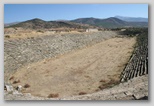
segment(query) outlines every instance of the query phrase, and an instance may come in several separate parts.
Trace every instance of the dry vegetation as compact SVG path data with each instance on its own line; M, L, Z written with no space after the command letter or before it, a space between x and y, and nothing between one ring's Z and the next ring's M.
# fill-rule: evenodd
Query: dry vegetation
M54 94L52 94L52 93L48 95L48 98L55 98L59 97L59 94L58 93Z
M148 29L137 28L130 28L122 30L118 28L116 29L110 29L113 31L106 31L109 29L83 24L79 24L70 22L58 21L53 21L47 22L37 18L30 20L10 26L4 28L4 67L5 69L4 74L4 78L5 84L11 84L15 89L24 93L30 93L35 96L45 97L50 98L58 98L77 95L84 95L100 91L114 86L122 81L126 81L132 78L146 74L148 74ZM8 89L8 86L4 85L4 90ZM114 18L110 21L116 21ZM11 90L10 94L14 94ZM87 32L88 30L93 32ZM130 59L131 56L134 59ZM113 92L117 93L116 90ZM111 92L109 90L111 97ZM116 32L121 31L118 33Z
M20 80L17 80L13 81L13 85L14 84L20 83Z
M58 28L52 29L54 28L50 29L42 30L43 29L34 30L30 29L16 28L17 29L13 28L5 28L4 31L4 39L8 40L19 39L26 39L26 38L30 39L35 37L39 37L48 35L52 35L51 36L55 34L62 34L73 33L71 34L75 33L74 34L86 32L82 30L84 29L74 29L68 28L70 29L66 28ZM68 30L70 31L67 31Z
M95 92L103 89L109 87L111 87L119 82L120 75L124 67L124 65L128 60L131 55L131 53L134 49L133 46L135 43L135 38L113 38L108 40L107 40L86 48L85 48L68 53L55 58L47 59L37 62L19 69L18 70L17 72L12 75L13 76L17 79L21 79L20 85L24 86L24 88L29 88L24 91L24 92L28 92L34 95L38 95L50 98L69 96L76 95L82 95Z
M79 95L84 95L88 93L85 92L80 92Z
M29 84L25 84L24 87L25 88L29 88L31 86Z

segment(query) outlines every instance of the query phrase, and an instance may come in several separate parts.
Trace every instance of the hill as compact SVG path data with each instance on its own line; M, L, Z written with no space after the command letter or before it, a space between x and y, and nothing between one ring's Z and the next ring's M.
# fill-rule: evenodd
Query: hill
M25 29L43 29L58 28L63 28L61 27L68 28L84 28L82 29L92 27L94 26L87 25L76 23L71 22L67 21L46 21L36 18L35 19L29 20L23 22L17 23L18 24L7 26L10 27L21 27Z
M127 22L114 17L112 17L105 19L91 18L81 18L73 20L70 21L73 22L79 23L92 25L106 28L111 28L126 27L147 27L148 25L148 23L146 22Z
M100 19L91 17L89 18L81 18L73 20L67 21L69 20L65 21L64 20L58 21L45 21L37 18L29 20L15 24L14 24L6 27L21 27L25 29L43 29L60 28L69 28L80 29L93 28L100 27L107 28L111 28L128 27L148 27L148 22L136 22L138 21L131 22L125 21L115 17L105 18L107 19Z

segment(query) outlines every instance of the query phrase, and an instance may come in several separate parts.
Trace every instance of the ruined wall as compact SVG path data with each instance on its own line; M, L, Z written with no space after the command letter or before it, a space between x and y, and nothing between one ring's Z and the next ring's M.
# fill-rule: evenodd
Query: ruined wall
M137 43L134 51L129 61L121 75L121 82L128 81L128 80L133 78L136 77L141 76L147 74L148 74L148 35L147 33L143 33L137 36Z
M100 42L103 40L113 37L117 36L117 34L115 32L111 31L105 31L101 32L86 33L78 34L65 34L49 35L36 38L25 39L15 40L5 40L4 43L4 72L5 84L8 80L8 77L13 73L19 68L21 68L21 67L31 63L36 62L43 59L54 57L60 54L63 54L76 49L80 49L80 48Z
M86 29L86 32L97 32L99 30L97 29Z

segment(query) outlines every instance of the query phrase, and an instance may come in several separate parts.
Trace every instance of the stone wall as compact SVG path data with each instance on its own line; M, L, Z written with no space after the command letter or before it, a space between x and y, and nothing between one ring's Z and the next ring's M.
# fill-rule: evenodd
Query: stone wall
M99 30L97 29L86 29L86 32L97 32Z
M57 56L68 52L73 50L82 48L102 41L103 40L113 37L117 36L117 34L115 32L111 31L104 31L102 32L85 33L79 34L65 34L49 35L35 38L33 37L28 39L10 40L5 40L4 43L4 67L5 83L7 83L9 76L13 73L19 68L28 64L39 61L40 60Z
M145 33L138 35L137 38L137 43L134 51L129 61L121 75L121 82L128 81L128 80L133 78L136 77L141 76L147 74L148 74L148 37L147 33L143 34Z

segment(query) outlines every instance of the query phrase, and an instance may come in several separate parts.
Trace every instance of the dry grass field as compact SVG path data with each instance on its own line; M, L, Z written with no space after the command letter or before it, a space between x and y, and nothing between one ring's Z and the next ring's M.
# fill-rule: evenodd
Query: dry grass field
M32 38L36 37L40 37L48 35L52 35L50 36L57 34L71 34L69 33L73 34L77 34L86 33L84 32L80 32L76 30L73 30L69 32L65 32L65 31L58 32L47 30L35 30L29 29L15 28L16 29L12 28L5 28L4 31L5 34L4 39L7 40L22 39L30 38L34 37ZM63 30L65 29L64 27Z
M51 58L36 62L24 67L19 69L12 75L13 79L11 79L12 83L16 80L21 80L18 82L13 84L14 86L21 85L25 88L21 91L23 92L27 92L33 94L31 95L46 97L63 97L75 95L82 95L95 92L110 86L119 82L119 78L121 73L122 72L125 65L128 61L134 49L133 47L136 41L136 38L113 38L106 40L91 46L78 50L73 51L55 58Z

